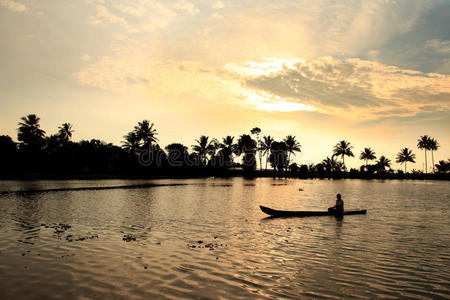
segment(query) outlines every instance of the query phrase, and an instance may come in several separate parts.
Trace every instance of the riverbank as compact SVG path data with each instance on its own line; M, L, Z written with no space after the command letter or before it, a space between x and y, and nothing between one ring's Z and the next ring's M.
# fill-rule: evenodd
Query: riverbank
M241 169L221 170L204 168L192 173L186 170L156 170L150 173L97 173L93 174L81 173L8 173L0 174L0 180L91 180L114 179L174 179L216 177L236 177L257 178L261 177L282 178L317 179L361 179L370 180L374 179L391 180L450 180L450 173L434 173L430 174L416 173L396 173L390 172L375 174L371 174L360 172L341 172L330 174L319 174L316 172L279 172L271 170L264 170L246 171Z

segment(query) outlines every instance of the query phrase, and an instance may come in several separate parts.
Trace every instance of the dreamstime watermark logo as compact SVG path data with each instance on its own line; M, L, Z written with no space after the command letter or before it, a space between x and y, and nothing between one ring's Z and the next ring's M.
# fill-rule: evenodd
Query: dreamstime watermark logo
M212 151L206 151L202 154L196 153L189 154L187 151L183 151L179 149L170 149L167 153L158 147L152 145L136 153L139 164L144 167L153 166L159 167L163 166L178 167L197 167L208 166L220 168L229 168L235 166L233 162L234 159L240 157L242 154L241 166L245 168L254 168L256 164L257 159L256 155L257 151L251 148L243 148L239 150L232 151L228 150ZM286 152L275 150L271 152L271 160L277 164L286 161Z

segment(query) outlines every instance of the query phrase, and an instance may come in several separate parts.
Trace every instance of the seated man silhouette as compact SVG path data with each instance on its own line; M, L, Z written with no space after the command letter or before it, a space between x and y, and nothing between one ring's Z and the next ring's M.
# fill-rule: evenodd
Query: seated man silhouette
M328 208L328 211L333 214L337 216L342 216L344 211L344 203L342 199L341 198L341 194L337 194L336 199L336 205L332 207Z

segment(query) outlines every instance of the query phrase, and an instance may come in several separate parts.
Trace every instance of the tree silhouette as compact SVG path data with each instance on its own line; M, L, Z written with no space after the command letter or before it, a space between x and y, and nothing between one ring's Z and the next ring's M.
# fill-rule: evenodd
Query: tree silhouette
M271 144L269 159L270 162L273 168L278 171L281 172L288 167L288 158L287 156L288 148L285 142L283 141L280 142L274 141Z
M288 155L288 159L287 163L289 166L290 162L290 158L291 154L294 154L295 157L295 152L301 152L301 145L300 143L296 141L296 137L291 135L288 135L284 140L285 143L287 148Z
M407 148L404 148L397 154L396 161L398 163L404 164L405 168L405 174L407 171L406 165L408 161L409 162L415 163L415 154L412 153L412 150L411 150Z
M34 114L30 114L27 116L21 118L21 122L18 123L19 126L18 131L18 140L21 141L23 146L32 150L37 150L41 149L45 143L45 131L40 128L40 118Z
M138 122L138 124L135 128L135 132L139 140L143 140L144 145L142 146L147 147L151 146L152 143L156 143L158 140L156 136L158 134L156 129L153 128L154 124L149 122L148 120L143 120L142 122Z
M341 141L340 141L334 146L333 153L334 156L341 156L343 165L343 168L346 169L344 157L345 159L345 156L354 157L354 155L351 149L354 147L349 144L351 143L344 140L343 140Z
M320 163L324 166L329 178L332 176L332 172L339 172L341 169L342 165L334 159L334 156L331 157L327 157Z
M391 160L387 158L384 156L380 156L379 160L377 162L377 166L379 170L383 173L384 173L386 168L390 168L391 166Z
M376 159L375 153L373 149L365 147L363 151L361 151L360 158L360 160L365 160L365 164L367 167L369 159L370 160L372 160Z
M73 125L69 123L63 123L62 125L58 127L58 135L62 140L66 142L70 140L72 137L72 133L75 131L72 129Z
M226 137L222 139L222 143L219 144L220 151L221 155L223 155L225 162L229 164L230 166L233 165L233 155L236 151L237 146L234 143L234 137L232 136L226 136Z
M186 161L189 156L188 149L187 147L180 143L171 143L165 147L166 151L168 152L167 156L169 165L175 167L181 167L185 166Z
M251 138L251 136L247 134L244 134L239 137L237 144L237 149L239 152L244 154L243 160L243 168L248 171L255 170L256 166L256 163L255 154L257 146L257 142Z
M269 135L263 137L263 141L261 146L262 152L263 150L263 155L266 155L266 164L265 168L267 171L267 164L269 160L269 156L272 143L274 142L274 138Z
M435 171L434 156L433 154L435 150L436 152L440 146L437 140L433 138L430 138L429 141L429 150L431 150L432 158L433 172Z
M450 171L450 159L446 160L448 161L441 160L437 165L436 163L436 167L439 173L445 174L446 173L449 171Z
M420 150L424 150L425 154L425 172L427 175L427 155L426 151L430 149L429 139L430 141L430 139L428 135L423 135L425 136L420 136L419 140L418 138L418 142L417 146Z
M6 135L0 135L0 173L6 171L10 171L13 167L16 159L17 149L17 144L13 141L11 137Z
M257 146L258 155L259 155L260 170L262 170L262 147L260 137L261 129L257 127L255 127L251 130L251 134L256 136Z
M133 131L124 136L125 141L123 142L123 146L122 146L128 153L133 154L137 154L141 146L140 139L136 133L137 132Z
M210 153L216 146L217 141L213 138L210 142L208 136L201 135L199 139L198 139L194 141L198 144L196 145L192 145L192 149L198 154L201 162L205 167L207 163L207 157L206 155Z

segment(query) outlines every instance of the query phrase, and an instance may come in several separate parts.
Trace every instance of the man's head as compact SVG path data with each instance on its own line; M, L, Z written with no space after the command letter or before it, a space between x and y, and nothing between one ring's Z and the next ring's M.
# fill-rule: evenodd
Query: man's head
M338 200L341 200L341 194L337 194L337 196L336 196Z

